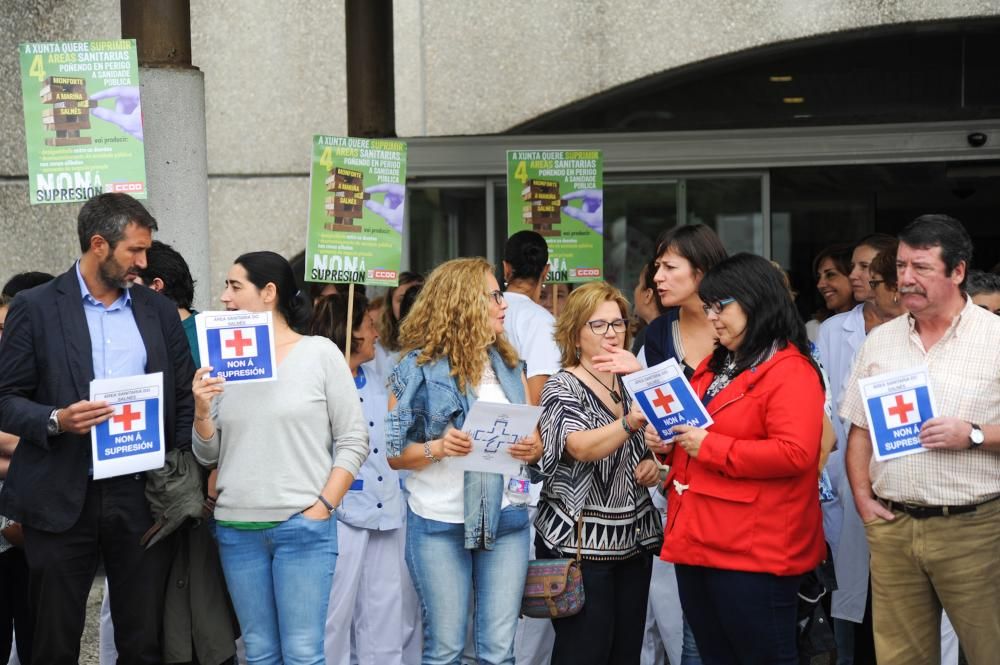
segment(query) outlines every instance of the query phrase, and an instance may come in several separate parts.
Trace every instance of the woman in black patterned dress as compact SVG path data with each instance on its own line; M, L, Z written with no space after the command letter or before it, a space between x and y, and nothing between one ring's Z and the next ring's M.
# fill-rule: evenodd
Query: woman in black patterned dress
M544 412L539 425L545 449L539 465L546 479L535 522L538 558L563 558L577 555L577 521L582 519L582 566L586 600L582 611L574 616L552 620L556 634L552 664L624 664L639 663L653 554L661 548L661 523L646 488L658 482L659 471L644 443L642 429L647 422L639 409L631 409L631 400L617 375L596 369L592 358L629 347L628 302L615 287L596 281L573 291L558 319L555 336L561 351L564 370L552 376L543 387L541 402Z

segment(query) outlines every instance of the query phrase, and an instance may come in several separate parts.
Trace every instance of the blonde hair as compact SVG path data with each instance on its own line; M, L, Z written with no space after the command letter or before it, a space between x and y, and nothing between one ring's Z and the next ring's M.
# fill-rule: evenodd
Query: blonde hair
M613 302L618 305L622 319L629 320L629 303L620 290L605 282L600 281L588 283L570 293L564 309L559 313L554 334L555 340L561 351L561 363L564 368L579 365L579 360L576 352L579 335L598 306L605 302ZM624 349L629 350L631 342L631 332L628 327L625 332Z
M519 362L517 353L502 333L498 335L494 332L489 314L489 297L486 293L486 276L493 271L493 266L483 258L459 258L442 263L428 277L421 292L399 329L399 340L403 354L419 349L418 364L423 364L443 358L447 359L460 390L464 392L470 387L479 384L488 360L487 349L492 345L496 348L505 363L513 369Z

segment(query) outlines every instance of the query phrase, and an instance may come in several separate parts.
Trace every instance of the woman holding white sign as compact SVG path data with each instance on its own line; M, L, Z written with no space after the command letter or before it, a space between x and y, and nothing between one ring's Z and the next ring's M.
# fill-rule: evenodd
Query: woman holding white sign
M447 261L432 272L400 329L402 356L390 378L389 412L384 434L392 468L412 470L406 481L408 500L406 560L422 606L424 622L423 663L457 663L465 645L471 598L475 595L474 637L478 662L513 664L513 644L528 562L528 518L526 505L508 502L504 490L505 479L501 474L466 471L452 466L450 458L467 456L472 450L471 438L460 430L476 400L522 404L526 402L526 383L517 354L504 336L505 301L490 264L481 258L466 258ZM539 460L542 445L534 434L512 445L510 454L528 465Z
M301 335L294 330L307 322L309 304L297 291L289 262L273 252L252 252L239 257L229 271L222 301L228 311L272 312L277 379L271 381L232 383L208 376L212 367L201 367L194 377L195 417L192 440L194 454L203 465L218 465L218 496L215 513L221 561L232 601L242 629L248 663L324 663L324 626L337 553L337 525L334 513L368 455L368 436L359 401L345 398L354 392L354 380L341 352L327 338Z
M662 525L646 488L658 483L659 471L642 439L646 420L639 408L631 409L632 400L615 373L597 368L594 357L613 351L628 351L629 341L628 302L618 289L604 282L592 282L572 291L557 320L555 335L564 369L549 378L542 391L541 405L544 410L540 425L545 451L540 464L545 480L535 522L537 558L554 559L575 557L579 548L586 601L580 614L551 620L556 634L551 663L639 663L653 555L661 547Z
M796 614L801 575L815 568L826 553L816 483L824 409L824 386L819 369L811 359L807 335L779 273L765 258L739 253L716 265L700 282L699 293L720 345L698 368L690 382L715 422L706 429L678 425L672 448L667 527L662 556L675 564L682 605L704 663L767 663L771 665L797 665Z

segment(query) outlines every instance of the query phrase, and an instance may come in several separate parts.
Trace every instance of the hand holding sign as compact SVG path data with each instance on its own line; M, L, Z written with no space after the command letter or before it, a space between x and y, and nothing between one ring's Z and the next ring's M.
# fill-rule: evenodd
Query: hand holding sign
M460 457L468 455L472 449L472 444L470 435L466 432L452 427L447 430L442 438L443 450L444 457Z
M210 365L197 370L192 381L192 391L195 402L195 416L200 419L209 418L211 411L211 402L218 395L222 394L224 390L225 377L208 377L208 373L213 369Z
M690 457L697 458L703 441L707 436L708 432L702 428L686 425L678 425L671 428L675 435L672 442L681 446Z
M970 423L961 419L953 417L936 417L925 421L920 431L919 437L921 445L926 448L937 449L943 449L964 450L970 448L970 436L972 428Z
M115 410L104 401L97 401L81 400L58 411L57 417L61 431L82 435L88 434L92 427L109 419Z
M536 429L534 432L518 441L510 447L510 455L526 464L534 464L540 459L543 453L543 447L540 435Z
M666 442L661 438L654 425L648 423L643 430L645 443L648 449L656 455L665 455L673 450L674 442Z

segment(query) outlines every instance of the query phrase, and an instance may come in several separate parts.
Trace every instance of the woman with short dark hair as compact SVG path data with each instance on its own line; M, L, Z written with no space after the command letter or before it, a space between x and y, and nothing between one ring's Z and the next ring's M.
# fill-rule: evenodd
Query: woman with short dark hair
M822 428L824 388L819 369L811 359L805 331L778 271L764 258L738 253L709 270L698 289L720 345L696 370L691 383L715 422L706 429L676 425L674 443L664 445L655 435L647 437L650 449L671 455L667 528L662 557L675 563L682 605L704 663L797 664L796 629L797 594L801 576L817 566L825 552L816 478Z

